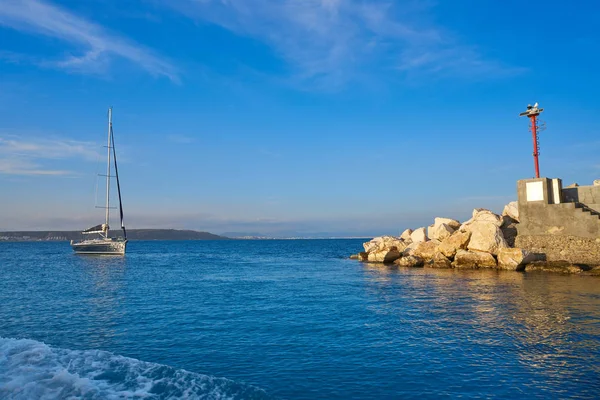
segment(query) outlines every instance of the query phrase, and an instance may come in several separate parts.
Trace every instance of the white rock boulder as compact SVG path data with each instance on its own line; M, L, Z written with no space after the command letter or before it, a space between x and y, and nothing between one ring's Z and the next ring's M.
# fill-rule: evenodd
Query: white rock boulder
M396 237L390 236L380 236L382 237L377 237L368 242L364 243L363 245L365 252L369 253L374 252L380 252L386 250L391 250L395 249L399 251L403 251L407 245L404 240Z
M383 237L376 237L374 238L368 242L363 243L363 247L366 253L367 252L368 253L372 251L376 251L379 247L380 243L384 242L383 241Z
M535 254L529 252L529 251L518 248L504 248L499 251L498 256L498 269L514 270L516 271L525 269L525 265L536 260Z
M429 260L433 259L438 250L440 243L439 241L434 239L435 240L430 240L426 242L422 242L417 244L412 253L412 255L419 257L425 260Z
M401 257L401 253L396 249L391 250L384 250L372 252L368 252L368 261L371 262L387 263L391 263Z
M508 247L500 227L491 221L478 221L471 224L469 228L471 232L471 236L467 248L469 250L489 253L497 256L499 252L502 248Z
M420 243L424 243L422 242L418 243L412 243L407 246L404 250L402 254L404 258L405 257L408 256L413 255L414 251Z
M410 237L413 243L418 243L427 241L429 239L426 233L426 232L425 228L418 228L411 233Z
M502 211L502 216L507 216L518 222L520 221L519 219L519 215L518 202L514 201L509 203L504 207L503 213Z
M443 240L438 248L438 251L448 258L452 259L455 255L458 250L466 250L471 236L471 231L457 231L447 238Z
M470 226L475 223L480 222L484 222L493 224L498 227L502 226L503 220L501 217L486 209L480 209L474 209L473 214L471 219L463 223L460 228L461 231L465 231L470 230Z
M497 266L496 260L491 254L483 252L461 250L457 250L454 261L452 265L456 268L462 268L466 269L471 268L492 268Z
M450 236L454 233L455 229L444 223L436 224L429 227L428 232L428 237L433 240L437 240L442 241Z
M439 269L452 268L452 265L451 261L442 254L438 252L437 252L432 259L425 262L424 266L427 268L437 268Z
M405 241L406 241L410 240L411 236L412 232L413 233L412 229L406 229L405 232L404 230L400 236L400 238Z
M436 217L434 220L434 226L445 224L455 230L459 228L460 228L461 224L459 221L452 219L448 218Z
M424 265L424 261L422 258L415 256L409 255L411 256L406 256L399 259L394 262L394 264L395 264L402 267L410 267L412 268L417 267L421 267Z

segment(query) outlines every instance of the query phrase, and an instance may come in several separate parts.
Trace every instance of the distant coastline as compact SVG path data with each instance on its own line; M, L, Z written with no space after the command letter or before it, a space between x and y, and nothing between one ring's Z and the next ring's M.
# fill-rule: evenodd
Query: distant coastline
M163 240L167 241L172 240L320 240L343 239L352 239L371 240L372 237L362 236L321 236L317 235L299 236L253 236L249 235L243 236L223 234L219 235L207 232L191 230L163 229L127 229L127 235L129 240ZM80 240L83 236L80 231L63 231L45 230L43 231L6 231L0 232L0 242L27 242L50 241L61 241Z
M129 240L230 240L230 238L206 232L190 230L162 229L129 229L127 235ZM21 242L44 241L68 241L81 239L83 236L80 231L47 231L10 231L0 232L0 242Z

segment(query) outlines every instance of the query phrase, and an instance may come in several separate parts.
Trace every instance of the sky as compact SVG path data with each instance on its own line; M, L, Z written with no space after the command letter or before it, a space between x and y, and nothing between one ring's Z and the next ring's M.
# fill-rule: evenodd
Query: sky
M126 225L130 228L180 228L231 234L259 234L267 236L364 236L392 234L430 224L436 215L467 220L473 208L484 207L500 213L504 204L516 199L516 180L533 177L532 141L527 120L518 116L528 105L539 101L547 129L540 133L540 166L542 176L563 178L563 184L589 184L600 177L599 65L600 2L583 1L574 6L555 0L532 4L519 1L263 0L0 0L0 230L84 229L103 221L103 184L96 175L104 171L108 108L112 106Z

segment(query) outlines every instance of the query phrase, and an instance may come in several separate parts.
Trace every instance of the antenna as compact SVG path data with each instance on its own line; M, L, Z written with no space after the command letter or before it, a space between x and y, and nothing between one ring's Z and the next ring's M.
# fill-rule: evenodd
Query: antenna
M536 178L540 178L539 169L539 132L545 129L545 123L540 124L539 126L537 118L544 110L543 108L539 108L537 102L532 106L528 105L526 111L519 114L519 116L526 116L530 119L530 123L529 127L532 133L533 145L533 151L534 163Z

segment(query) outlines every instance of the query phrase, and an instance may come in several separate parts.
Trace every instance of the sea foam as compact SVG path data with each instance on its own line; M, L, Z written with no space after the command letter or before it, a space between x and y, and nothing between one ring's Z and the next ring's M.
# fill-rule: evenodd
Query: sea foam
M0 337L0 399L7 399L180 399L265 399L272 398L261 389L222 378L218 378L173 368L168 366L138 360L99 350L71 350L52 347L38 341L26 339L12 339Z

